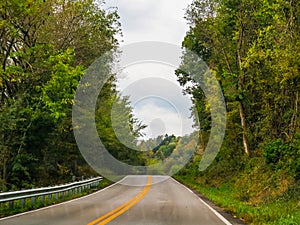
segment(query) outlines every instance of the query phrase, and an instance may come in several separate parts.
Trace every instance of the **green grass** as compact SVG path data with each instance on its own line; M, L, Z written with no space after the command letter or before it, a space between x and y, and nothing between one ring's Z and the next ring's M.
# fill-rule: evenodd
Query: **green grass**
M241 192L228 183L226 183L217 188L208 187L200 184L196 182L193 178L185 176L175 176L175 178L184 184L190 187L196 191L202 194L226 211L230 212L233 216L242 219L246 224L263 225L300 225L300 204L299 200L287 199L282 199L256 205L251 204L246 201L242 201L237 197Z
M2 203L0 206L0 217L4 217L36 209L56 204L70 200L84 196L92 193L96 191L104 188L112 184L112 182L104 178L99 184L96 188L88 189L83 191L83 192L69 196L59 196L55 198L54 194L50 200L46 195L43 201L40 197L36 198L35 204L32 204L32 202L30 198L25 200L25 203L23 207L21 201L22 200L14 201L13 207L10 206L8 202L6 203Z

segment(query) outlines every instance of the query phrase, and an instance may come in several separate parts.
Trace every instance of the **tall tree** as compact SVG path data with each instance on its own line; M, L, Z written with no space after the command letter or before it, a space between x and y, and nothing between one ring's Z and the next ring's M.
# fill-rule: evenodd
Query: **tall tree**
M71 118L72 101L78 82L85 70L95 59L108 50L115 48L118 43L114 35L120 32L117 11L106 11L102 9L101 3L90 0L70 1L66 0L32 1L5 0L0 2L0 60L1 64L0 75L0 109L1 136L0 152L2 160L0 166L2 188L27 187L35 183L40 185L44 182L57 182L60 178L64 179L59 171L68 171L78 176L78 161L82 166L86 165L80 156L72 133ZM63 152L67 153L64 157Z
M186 17L190 24L190 28L183 42L183 46L201 56L207 63L210 69L216 76L220 82L226 98L229 123L236 127L246 155L255 154L255 150L263 146L266 142L283 135L288 140L294 136L295 132L299 132L299 61L296 60L299 54L299 3L295 1L276 0L272 1L261 0L257 1L229 0L211 0L199 1L195 0L188 9ZM185 60L177 72L181 85L187 84L191 78L190 74L183 72L187 64ZM191 89L195 99L198 100L200 105L206 105L198 86ZM226 137L239 142L233 134L228 137L230 130ZM198 107L198 114L206 115L204 110ZM240 118L237 124L237 117ZM237 131L232 127L232 131Z

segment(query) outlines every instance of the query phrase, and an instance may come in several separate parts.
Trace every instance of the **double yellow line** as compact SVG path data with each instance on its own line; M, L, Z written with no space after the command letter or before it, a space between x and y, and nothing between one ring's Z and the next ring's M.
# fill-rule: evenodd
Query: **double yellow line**
M125 212L132 207L141 200L142 200L145 195L147 194L150 189L152 182L152 177L150 176L148 176L148 181L147 183L139 193L134 197L133 198L122 205L109 212L102 216L87 224L88 225L104 225L111 221L117 217Z

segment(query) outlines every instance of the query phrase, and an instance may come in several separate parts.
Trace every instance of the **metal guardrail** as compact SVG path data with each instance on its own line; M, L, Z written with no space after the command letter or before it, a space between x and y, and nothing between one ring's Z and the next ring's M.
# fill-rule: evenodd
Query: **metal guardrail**
M0 203L4 203L9 202L9 205L12 209L14 205L14 201L21 200L21 206L24 207L25 205L25 200L31 198L31 203L34 204L36 203L36 200L39 196L42 203L45 201L45 197L47 196L48 200L57 199L58 199L63 196L70 196L74 194L78 194L82 192L84 190L89 189L95 187L97 187L99 183L103 178L101 177L96 177L98 178L94 178L82 181L79 181L67 184L56 186L50 187L46 187L34 189L25 190L0 193Z

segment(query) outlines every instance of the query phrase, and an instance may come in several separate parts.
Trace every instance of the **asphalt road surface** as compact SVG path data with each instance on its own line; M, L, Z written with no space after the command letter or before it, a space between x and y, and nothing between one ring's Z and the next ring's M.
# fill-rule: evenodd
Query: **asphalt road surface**
M112 225L218 225L231 224L224 218L205 203L197 196L188 189L170 177L156 176L126 176L122 181L102 190L88 196L57 205L6 218L0 219L0 225L99 225L107 224Z

